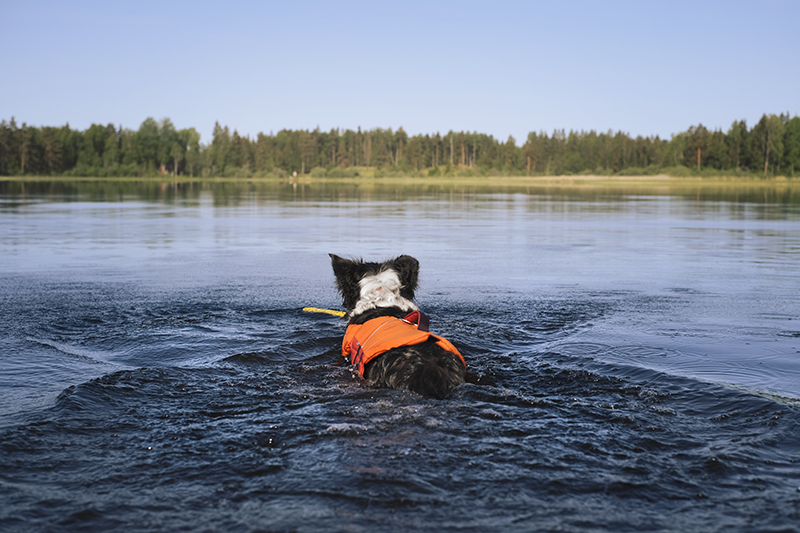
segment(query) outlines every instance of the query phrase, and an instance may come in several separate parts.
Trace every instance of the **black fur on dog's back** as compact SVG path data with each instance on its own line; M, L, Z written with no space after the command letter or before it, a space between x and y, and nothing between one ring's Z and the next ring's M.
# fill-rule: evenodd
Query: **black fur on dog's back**
M370 361L366 366L364 377L378 387L397 389L408 389L424 396L439 399L447 398L454 388L465 381L465 368L460 358L453 353L445 350L436 344L435 339L430 339L420 344L395 348Z

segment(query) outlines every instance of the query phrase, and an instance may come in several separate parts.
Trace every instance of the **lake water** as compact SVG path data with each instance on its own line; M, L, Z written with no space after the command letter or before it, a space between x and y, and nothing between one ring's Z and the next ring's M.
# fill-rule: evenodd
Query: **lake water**
M426 185L411 180L407 184L289 183L24 182L0 181L0 530L19 531L318 531L343 531L800 531L800 194L797 186L648 186ZM448 401L426 400L410 392L372 389L336 362L345 323L334 316L302 312L302 307L340 308L327 253L376 259L410 253L422 263L418 304L431 318L431 329L458 345L469 366L471 378Z

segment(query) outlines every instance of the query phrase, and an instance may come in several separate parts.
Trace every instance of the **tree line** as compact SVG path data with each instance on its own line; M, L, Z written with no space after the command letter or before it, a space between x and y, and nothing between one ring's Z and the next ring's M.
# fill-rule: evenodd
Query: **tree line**
M521 147L511 135L506 142L478 132L452 132L409 136L403 129L343 130L283 130L250 138L217 123L210 143L204 144L195 128L177 130L170 120L147 119L135 130L109 125L94 124L84 131L61 127L18 125L14 118L0 122L0 176L65 176L132 177L165 174L196 177L250 177L293 174L321 176L354 176L368 168L379 175L518 175L644 175L662 173L677 175L720 173L764 176L777 175L794 176L800 169L800 116L766 114L750 129L744 120L734 122L725 133L720 129L712 131L699 124L666 140L655 136L634 138L623 132L570 131L530 132Z

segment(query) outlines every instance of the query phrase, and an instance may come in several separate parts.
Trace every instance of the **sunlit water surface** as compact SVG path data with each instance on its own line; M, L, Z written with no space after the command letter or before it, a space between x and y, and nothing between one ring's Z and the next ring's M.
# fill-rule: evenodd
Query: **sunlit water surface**
M799 531L800 511L800 199L792 186L740 188L475 187L459 186L253 183L55 182L25 183L0 181L0 529L40 531L170 530L251 531L380 530L655 531ZM327 253L382 260L405 252L421 260L419 304L431 317L432 329L453 341L466 357L472 377L447 401L426 400L410 392L372 389L336 362L344 323L333 316L301 312L303 306L339 308Z

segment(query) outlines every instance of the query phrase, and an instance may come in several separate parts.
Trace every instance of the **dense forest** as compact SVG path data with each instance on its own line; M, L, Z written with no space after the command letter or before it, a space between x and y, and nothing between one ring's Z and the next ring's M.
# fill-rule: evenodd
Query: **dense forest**
M376 176L389 175L431 176L444 175L471 176L494 175L649 175L663 173L674 175L724 175L793 176L800 171L800 116L765 115L750 129L744 121L734 122L726 133L696 125L668 140L657 137L634 137L622 132L530 132L521 147L512 136L503 141L482 133L454 132L409 136L403 129L345 130L284 130L251 138L216 124L210 144L203 144L195 128L177 130L168 118L158 122L148 117L137 130L94 124L84 131L74 130L67 125L59 127L18 125L14 119L0 122L0 176L64 176L131 177L163 174L198 177L237 177L280 176L295 172L320 177L355 176L369 168Z

